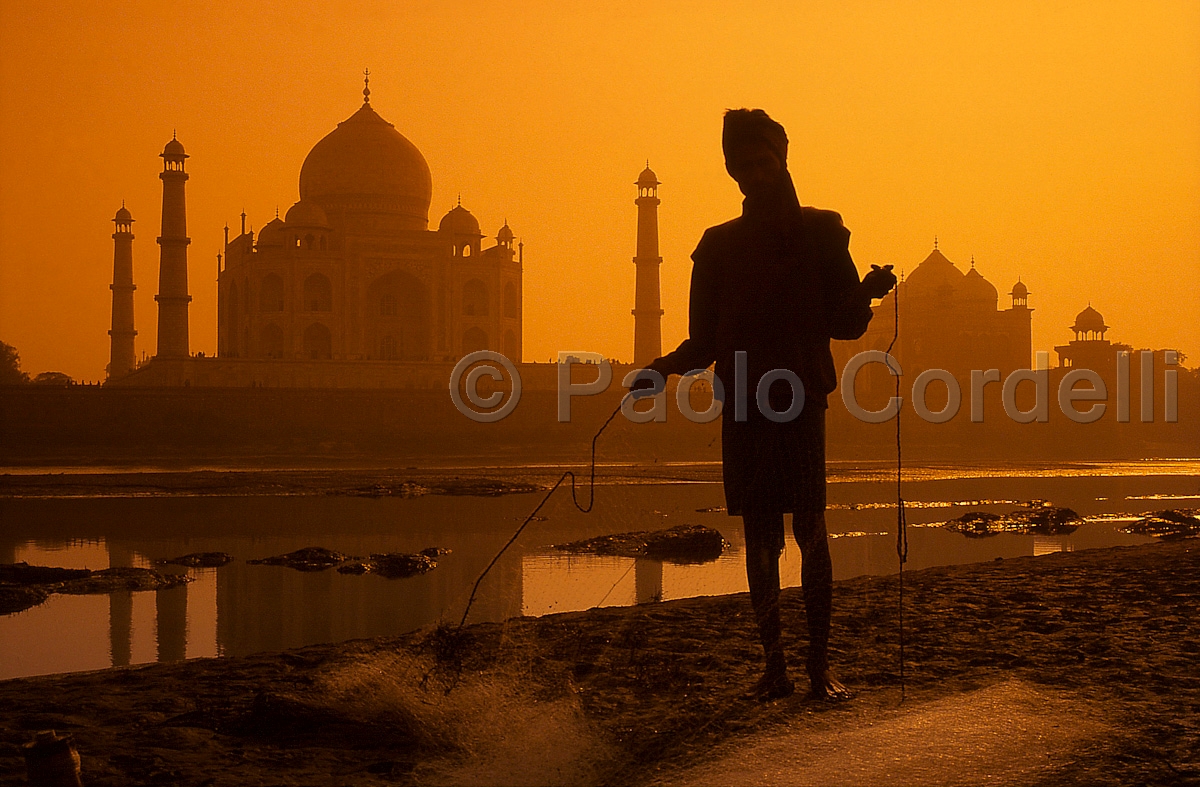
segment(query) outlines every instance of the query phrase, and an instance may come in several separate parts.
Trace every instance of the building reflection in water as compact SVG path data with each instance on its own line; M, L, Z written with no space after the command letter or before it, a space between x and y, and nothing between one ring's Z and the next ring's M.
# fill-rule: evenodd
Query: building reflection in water
M522 559L522 614L534 616L608 606L620 606L710 595L722 595L747 591L744 563L744 544L739 540L717 560L701 564L676 563L645 559L538 552L524 555ZM793 541L786 549L781 561L781 579L785 587L799 586L801 558L798 548Z
M1043 536L1039 535L1033 537L1033 555L1037 556L1061 552L1069 552L1074 551L1074 545L1070 536Z

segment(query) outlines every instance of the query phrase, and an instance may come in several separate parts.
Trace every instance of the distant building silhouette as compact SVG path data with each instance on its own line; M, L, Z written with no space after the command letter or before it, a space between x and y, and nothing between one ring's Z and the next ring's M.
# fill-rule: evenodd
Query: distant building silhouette
M1106 336L1111 327L1107 325L1102 314L1089 304L1077 317L1070 328L1075 338L1065 345L1055 346L1059 359L1059 366L1051 370L1049 380L1051 388L1057 391L1067 375L1081 375L1083 370L1093 371L1099 380L1075 381L1086 389L1097 382L1104 389L1095 396L1107 404L1109 418L1121 423L1137 420L1142 423L1175 423L1179 417L1181 396L1192 397L1180 384L1180 367L1186 357L1175 349L1134 349L1132 345L1110 341ZM1086 409L1085 405L1079 405L1077 412Z
M186 154L182 144L173 136L160 155L164 161L164 168L159 177L163 182L163 190L161 234L157 241L160 247L159 289L155 299L158 305L157 358L189 358L189 305L192 297L188 294L187 249L191 239L187 238L185 188L188 175L185 171Z
M1015 369L1029 369L1032 355L1031 316L1026 285L1018 281L1010 291L1011 305L1001 310L997 288L978 272L973 259L965 274L938 249L936 240L932 252L873 309L875 314L865 335L854 342L833 342L840 370L851 356L865 350L887 350L894 333L895 298L899 298L900 333L892 353L910 380L926 369L944 369L955 376L968 392L970 370L998 369L1005 376ZM859 392L890 395L895 379L874 364L859 379Z
M133 279L132 244L134 237L132 230L134 219L123 203L113 219L115 230L112 236L114 243L113 279L111 284L112 298L110 341L110 360L106 370L109 377L123 377L136 367L136 360L134 344L136 333L134 322L134 292L136 288Z
M1079 313L1070 329L1074 332L1075 338L1067 344L1054 347L1062 367L1085 368L1098 372L1103 377L1108 377L1111 370L1115 369L1118 351L1131 352L1133 348L1129 345L1110 342L1104 336L1110 328L1105 323L1102 315L1089 304L1084 310Z
M460 203L443 217L436 232L427 229L432 183L429 167L419 150L371 107L367 89L362 107L314 146L300 168L299 199L281 220L277 215L255 235L245 231L228 243L219 280L218 353L219 357L295 360L451 361L477 349L495 350L519 362L522 348L522 265L507 222L497 232L495 245L484 250L479 221Z
M183 185L186 180L183 146L174 138L165 149L162 259L160 270L158 356L126 376L109 374L118 384L317 387L427 387L445 376L427 363L450 363L475 350L494 350L519 363L523 345L523 248L506 222L498 229L493 247L484 248L479 222L459 201L432 231L427 227L433 180L421 151L374 111L366 88L361 108L312 147L300 170L299 199L281 219L278 214L255 234L243 212L240 234L226 238L224 253L218 256L218 359L189 357L187 328L186 227Z
M644 366L662 355L661 330L661 318L664 313L660 299L660 266L663 260L659 254L657 209L660 201L657 195L657 187L660 183L655 174L649 167L648 163L636 182L639 197L635 200L638 210L637 244L634 262L636 267L635 308L631 311L635 318L634 345L634 364Z

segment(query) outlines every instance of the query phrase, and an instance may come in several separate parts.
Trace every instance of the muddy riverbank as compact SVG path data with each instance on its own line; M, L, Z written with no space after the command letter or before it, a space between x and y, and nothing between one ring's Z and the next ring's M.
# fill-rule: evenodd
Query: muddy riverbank
M204 660L0 682L0 785L23 784L20 746L43 728L74 734L88 785L149 784L330 785L473 783L649 783L702 760L719 744L788 724L832 729L862 715L893 710L899 705L895 577L863 577L837 583L834 652L842 676L859 694L848 705L830 706L797 697L766 705L739 698L761 667L746 595L709 597L482 624L461 631L429 629L402 637L356 641L239 658ZM1200 780L1200 681L1193 670L1200 646L1194 606L1200 591L1196 540L1179 541L924 569L906 575L907 703L921 703L1016 679L1102 707L1107 734L1074 742L1068 758L1041 779L1046 784L1186 784ZM784 594L788 646L798 662L804 649L801 594L795 588Z

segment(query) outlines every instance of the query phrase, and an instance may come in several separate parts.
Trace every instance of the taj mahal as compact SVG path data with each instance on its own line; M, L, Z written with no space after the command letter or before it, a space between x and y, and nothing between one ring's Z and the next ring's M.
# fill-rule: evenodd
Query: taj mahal
M183 144L173 137L162 152L163 208L158 295L159 326L157 354L138 366L133 349L132 217L124 205L116 217L110 383L122 385L179 385L345 387L412 387L441 366L477 349L495 350L519 362L522 354L522 247L506 221L487 244L478 220L460 203L444 215L435 230L428 227L433 178L422 152L371 106L368 82L360 108L317 143L306 156L299 174L299 201L254 233L242 213L240 230L233 237L226 226L224 250L218 257L217 358L194 357L189 350L185 189L187 156Z

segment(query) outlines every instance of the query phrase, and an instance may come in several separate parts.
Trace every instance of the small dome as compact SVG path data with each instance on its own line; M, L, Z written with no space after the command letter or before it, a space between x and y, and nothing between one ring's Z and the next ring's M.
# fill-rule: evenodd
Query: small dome
M174 137L165 146L161 157L180 158L187 158L183 145Z
M515 236L508 224L505 222L498 232L497 239L501 243L514 241Z
M117 211L113 220L114 222L127 223L134 221L129 211L123 206Z
M283 220L276 217L269 222L259 231L257 244L259 247L272 246L287 246L287 228Z
M991 308L995 310L998 299L998 292L995 286L986 280L973 266L964 276L961 288L961 293L964 299L983 304L990 304Z
M1071 329L1078 332L1104 332L1109 328L1104 323L1104 319L1099 312L1089 305L1077 315L1075 322Z
M1025 298L1028 296L1029 292L1026 286L1019 280L1013 287L1010 293L1014 298Z
M636 185L643 187L653 187L661 184L657 178L656 174L651 170L648 165L641 173L638 178Z
M439 225L439 231L459 235L482 236L478 220L460 204L455 207L444 216Z
M329 224L325 211L317 204L309 200L300 200L287 211L285 218L286 224L297 227L306 227L327 228Z

